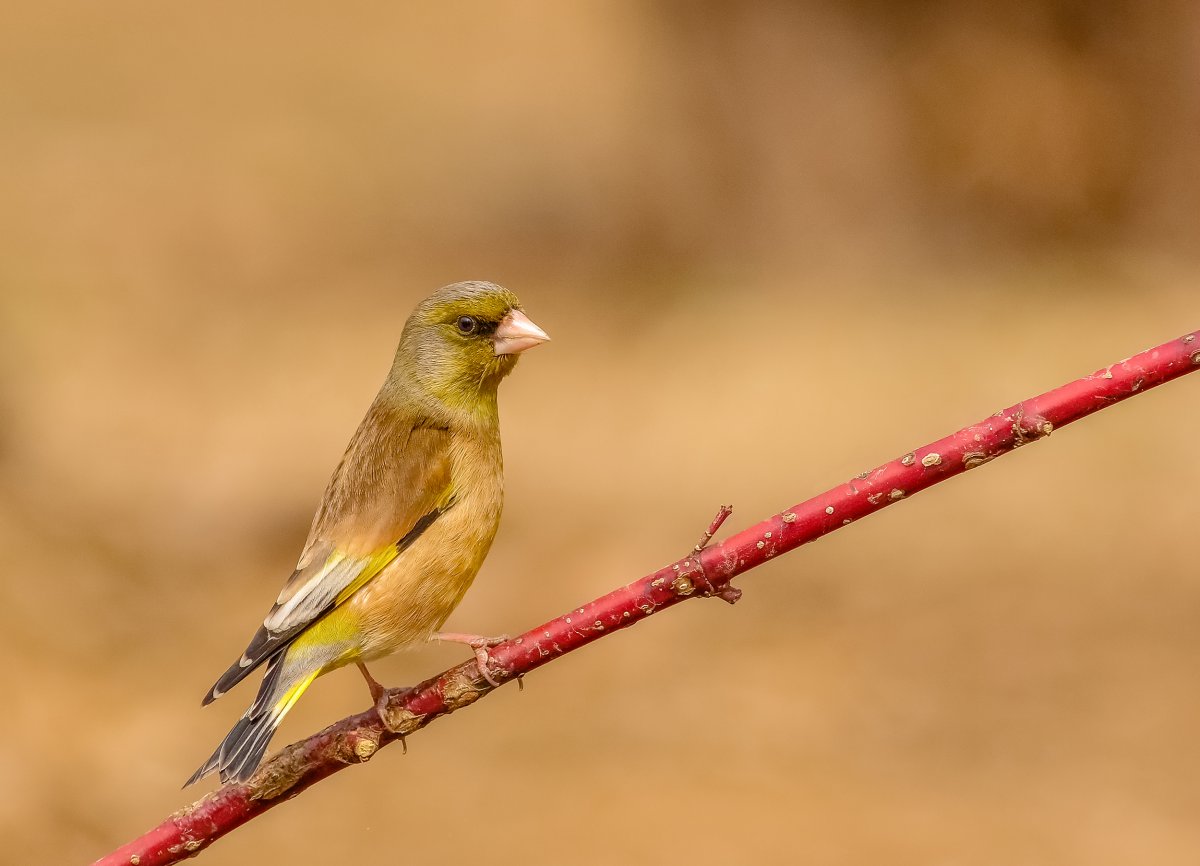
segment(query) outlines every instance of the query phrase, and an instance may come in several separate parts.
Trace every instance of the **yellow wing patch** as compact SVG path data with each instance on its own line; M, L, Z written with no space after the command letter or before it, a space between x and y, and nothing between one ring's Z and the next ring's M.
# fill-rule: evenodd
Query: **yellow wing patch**
M322 671L319 669L312 672L287 689L271 711L274 718L281 719L286 714Z
M367 555L353 555L336 548L330 552L320 568L299 583L296 578L304 578L303 572L297 572L264 622L264 629L273 634L293 633L344 602L382 571L438 518L454 501L452 488L447 488L433 509L416 520L402 537Z
M400 549L399 544L393 544L367 558L362 571L340 592L336 596L333 603L335 607L343 603L359 589L376 576L399 555ZM330 558L341 555L335 551Z

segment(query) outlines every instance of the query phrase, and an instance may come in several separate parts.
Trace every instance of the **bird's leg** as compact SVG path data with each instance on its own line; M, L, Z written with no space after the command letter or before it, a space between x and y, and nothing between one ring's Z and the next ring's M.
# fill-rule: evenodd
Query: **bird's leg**
M473 649L480 675L493 687L497 687L501 684L492 676L488 669L490 658L487 649L509 640L509 635L490 637L472 634L447 632L437 632L431 636L430 640L434 640L465 644Z
M376 712L385 729L394 732L390 724L387 709L390 691L380 683L371 675L362 661L355 661L356 665L362 674L371 693ZM407 745L405 739L402 735L401 740L405 754L407 754ZM408 691L411 689L399 689L395 691Z
M387 689L376 680L369 672L365 665L362 661L356 661L355 663L365 680L370 691L373 702L378 706L381 700L385 698Z

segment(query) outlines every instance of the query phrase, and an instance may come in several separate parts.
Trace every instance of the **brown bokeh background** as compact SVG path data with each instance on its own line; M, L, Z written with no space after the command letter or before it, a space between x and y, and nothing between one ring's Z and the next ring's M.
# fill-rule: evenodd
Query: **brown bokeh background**
M555 342L527 358L502 392L509 500L500 536L477 585L449 625L482 632L519 631L679 556L725 500L742 526L1003 406L1188 330L1200 322L1200 11L1192 2L1100 2L518 3L73 3L54 1L6 7L0 38L0 515L3 682L0 825L5 862L87 862L198 796L177 788L251 699L249 686L202 711L198 698L246 641L293 564L324 481L383 376L406 313L429 289L462 278L491 278L513 287ZM424 733L244 828L203 855L206 864L363 862L486 863L1180 864L1200 861L1200 577L1195 570L1199 382L1185 379L747 575L741 604L696 603L594 646ZM353 670L322 679L286 721L277 746L366 705ZM437 646L379 663L377 676L410 683L464 656Z

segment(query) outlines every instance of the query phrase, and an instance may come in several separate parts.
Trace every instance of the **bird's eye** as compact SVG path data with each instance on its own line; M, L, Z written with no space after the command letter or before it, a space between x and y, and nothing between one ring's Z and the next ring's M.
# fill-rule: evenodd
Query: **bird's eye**
M456 327L459 332L464 335L470 335L475 333L478 328L478 322L474 317L468 316L460 316L456 322Z

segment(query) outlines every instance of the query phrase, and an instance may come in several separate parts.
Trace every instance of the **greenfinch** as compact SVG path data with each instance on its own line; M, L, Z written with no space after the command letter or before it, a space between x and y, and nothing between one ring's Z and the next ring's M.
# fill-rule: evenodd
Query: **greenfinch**
M470 644L483 675L489 679L487 650L497 639L437 632L472 584L497 531L503 501L503 476L497 400L498 383L514 368L520 354L550 338L525 315L514 293L489 282L461 282L442 288L418 305L405 325L390 372L329 481L296 568L243 654L217 681L202 701L206 706L265 663L265 673L256 698L213 753L188 780L189 785L217 770L223 782L243 782L254 774L280 721L317 677L351 663L357 663L380 710L386 691L370 675L364 663L432 638Z

